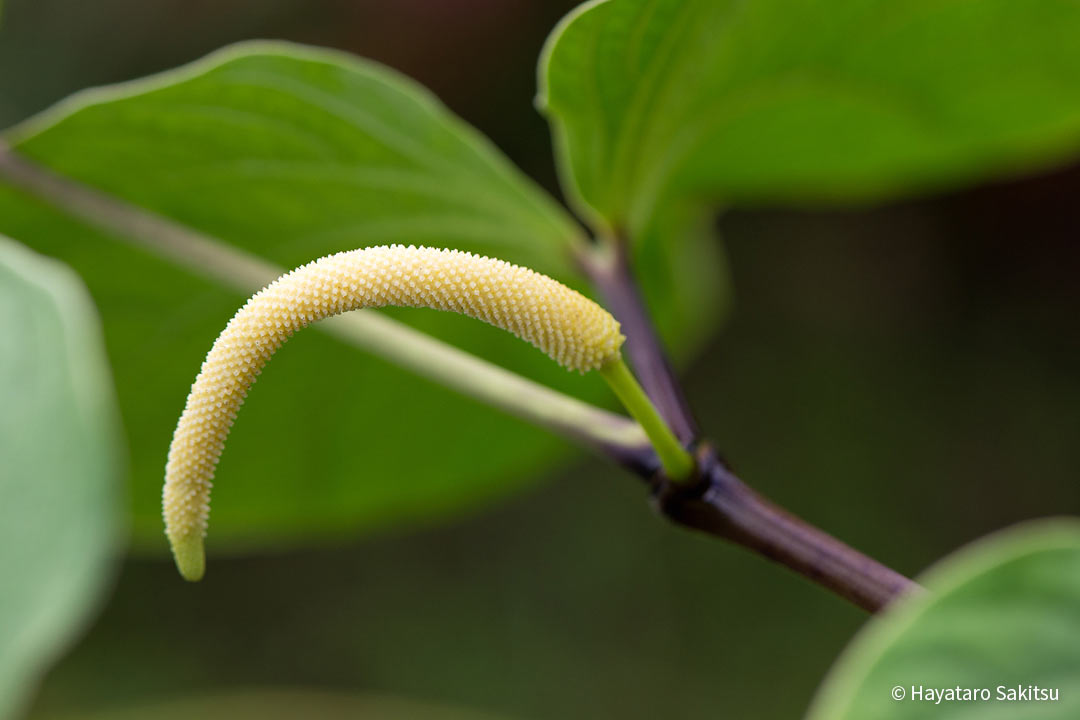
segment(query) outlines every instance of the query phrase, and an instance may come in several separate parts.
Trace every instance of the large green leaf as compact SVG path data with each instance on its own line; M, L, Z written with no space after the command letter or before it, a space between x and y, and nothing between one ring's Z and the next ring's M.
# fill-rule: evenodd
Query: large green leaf
M286 268L335 251L393 241L462 248L522 263L573 283L570 247L581 232L563 211L510 165L491 145L415 84L388 69L338 53L275 43L248 43L221 51L192 65L151 79L81 94L7 134L16 151L49 169L179 222ZM311 330L294 338L274 359L245 404L220 465L211 523L209 550L282 544L458 512L529 481L565 454L566 445L541 431L466 399ZM0 187L0 227L69 262L84 276L101 309L132 451L135 542L161 548L160 487L169 439L200 361L243 298L147 252L85 227L16 189ZM392 314L466 349L572 393L606 397L599 379L568 374L532 348L495 329L451 314L402 310Z
M12 715L25 699L30 686L88 618L110 576L109 568L119 543L121 461L116 407L97 316L82 283L66 268L0 236L0 458L0 719Z
M1007 531L956 553L927 574L923 582L931 594L905 601L870 622L843 655L824 684L809 715L809 720L905 720L948 719L1011 720L1077 718L1080 712L1080 521L1046 521ZM939 702L937 691L953 690Z
M541 63L541 104L551 118L567 190L596 224L645 234L658 210L670 200L691 198L710 203L840 200L872 198L980 179L992 174L1037 166L1080 150L1080 4L1067 0L662 0L603 0L586 4L570 15L553 34Z
M715 240L703 221L723 203L853 201L933 188L1045 164L1080 149L1080 48L1080 5L1070 0L754 0L599 0L579 6L551 35L540 63L540 106L551 120L564 189L576 208L599 232L631 235L645 293L668 340L708 331L725 287L715 256Z
M387 68L340 53L280 43L257 42L234 45L186 67L129 84L83 92L8 132L7 139L18 151L66 175L275 259L297 262L343 247L398 242L418 244L445 243L515 260L544 271L565 274L570 264L568 248L581 232L561 209L519 173L485 138L451 114L423 88Z

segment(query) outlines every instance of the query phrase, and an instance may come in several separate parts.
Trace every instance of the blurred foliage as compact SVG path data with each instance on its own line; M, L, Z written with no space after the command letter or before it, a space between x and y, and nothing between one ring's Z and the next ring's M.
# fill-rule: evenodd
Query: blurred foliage
M538 104L551 120L564 191L572 206L600 232L626 233L638 248L640 279L650 306L666 318L699 321L662 325L666 339L700 337L728 290L717 281L715 242L706 222L719 204L850 202L921 192L1057 162L1080 149L1080 93L1072 79L1080 72L1080 53L1073 38L1080 23L1080 6L1055 0L986 0L943 4L938 0L614 0L582 4L553 31L541 59Z
M613 0L585 4L554 32L541 63L541 103L553 119L568 190L577 207L600 223L637 234L647 231L658 204L691 194L713 203L844 201L907 193L1060 160L1080 148L1080 92L1072 80L1080 71L1080 51L1073 40L1080 23L1080 6L1058 0L984 0L944 4L938 0L758 0Z
M573 223L524 181L490 146L404 78L345 56L257 44L235 49L151 81L79 96L7 135L16 150L54 170L289 267L344 248L398 241L470 249L518 262L571 282ZM786 88L792 68L816 67L824 61L800 52L787 59L775 47L799 17L762 7L747 17L712 4L649 5L626 1L590 6L557 31L544 61L544 101L555 120L571 187L610 224L659 239L639 250L639 274L666 335L698 342L713 324L720 282L708 226L687 198L701 192L726 198L722 175L734 165L711 143L732 138L727 107L744 105L718 90L765 93L774 81ZM364 381L345 393L321 356L314 356L265 401L278 411L242 423L221 471L234 479L219 496L215 538L219 547L267 546L439 516L508 490L545 467L552 442L456 397L436 404L425 383L395 384L385 363L363 356L349 368ZM897 135L896 125L912 125L908 113L869 118L820 98L825 115L766 104L758 111L782 119L781 127L759 117L745 126L776 133L744 142L784 156L761 186L780 192L808 166L815 169L809 185L819 190L833 182L851 196L851 176L866 184L909 188L926 173L949 177L960 156L968 167L985 167L1009 137L1030 154L1033 136L1046 146L1074 107L1067 94L1054 104L1027 102L1011 123L989 122L982 135L965 120L985 109L978 92L999 66L980 57L960 65L963 77L933 76L947 102L930 105L968 129L950 136ZM195 294L193 279L170 268L134 270L144 259L138 251L116 258L98 282L92 268L80 268L100 297L115 290L117 275L142 281L137 318L127 297L117 304L101 299L111 340L120 321L133 336L159 338L152 348L136 341L110 341L119 366L193 365L192 338L222 320L221 303ZM187 384L162 373L155 384L120 393L127 423L134 426L134 530L140 543L159 542L156 479L162 442L172 424L173 389ZM506 340L484 328L406 313L419 326L489 358L513 355ZM880 33L917 33L925 16L910 9L879 28L880 17L852 7L839 14L881 45ZM11 208L4 228L67 258L48 220L17 221L26 210ZM825 38L811 48L838 66L875 76L851 43L839 45ZM584 385L554 373L535 354L508 365L572 391ZM868 161L853 177L842 167L799 157L820 152ZM466 443L478 434L500 450L478 468ZM424 417L427 426L408 434L387 429L385 416ZM731 35L736 52L694 39L716 27ZM403 464L417 438L438 437L441 447ZM378 452L350 452L344 438L380 438ZM737 158L740 172L771 167L767 156ZM993 29L1006 23L984 2L979 15ZM750 72L740 58L759 58L769 72ZM686 184L695 163L715 174ZM862 143L839 155L830 148L854 138ZM817 117L819 133L791 123ZM145 312L149 297L163 306L160 317ZM0 198L26 206L25 197L4 193ZM1025 89L1034 70L1015 73ZM1044 69L1050 59L1037 55L1030 66ZM995 86L1003 97L1021 97L1009 87ZM917 70L935 62L932 56L914 63ZM396 481L357 482L363 476ZM268 491L265 477L281 478ZM241 502L260 493L261 503Z
M119 487L121 471L118 420L98 319L83 285L67 267L36 254L6 238L0 236L0 327L5 335L0 347L0 499L0 717L9 717L24 704L38 677L68 646L73 635L82 628L102 596L120 543Z
M229 560L202 587L181 586L167 561L130 559L111 603L89 637L52 674L32 714L161 712L175 700L233 687L304 686L412 697L519 717L795 717L803 711L824 669L862 618L835 598L745 553L658 523L646 510L641 491L616 472L591 462L551 485L521 495L478 518L349 547ZM962 542L1017 519L1079 508L1075 430L1080 397L1075 193L1080 177L1067 173L1048 179L860 213L727 213L723 222L739 299L729 332L692 365L687 387L704 425L747 480L788 507L897 569L911 573ZM0 34L0 112L13 121L77 88L176 65L236 38L279 35L376 56L421 79L535 175L552 184L542 123L526 113L535 56L560 4L496 0L376 3L229 0L224 3L15 0ZM359 521L353 510L340 514L334 489L367 482L353 471L371 459L338 419L369 411L387 419L381 453L409 433L424 437L424 453L402 446L398 455L428 472L472 457L471 444L520 433L522 443L488 444L502 477L490 476L480 495L506 491L556 460L564 446L430 385L423 410L397 415L398 392L424 384L313 334L296 338L252 397L226 456L235 469L215 503L215 523L230 505L238 521L268 496L316 521L282 532L331 536ZM3 225L77 267L106 311L106 336L124 408L139 407L141 394L166 396L149 422L126 416L137 461L136 493L156 493L169 432L199 359L240 299L75 223L15 191L0 189ZM811 17L765 45L749 68L767 77L764 48L790 41L803 56L783 56L792 65L858 49L867 70L925 72L946 91L962 69L997 68L998 76L959 95L1010 106L972 125L981 130L1046 110L1066 135L1072 120L1055 114L1074 94L998 98L1008 89L1044 92L1067 64L1069 23L1046 20L1069 3L1012 5L1017 27L1046 31L994 39L1005 21L963 23L961 14L1004 5L981 1L943 5L933 20L868 31ZM679 174L680 202L665 194L641 208L638 262L663 331L686 341L714 319L718 254L699 194L715 200L709 172ZM859 126L798 101L771 115L748 117L727 157L737 159L771 150L746 138L779 131L822 171L864 169L906 135L897 129L863 155L852 150L876 126ZM911 165L894 165L896 181L924 187L1048 159L1019 125L1009 156L952 154L938 177L910 175ZM600 396L588 382L531 364L531 351L494 332L482 341L492 357L584 396ZM347 394L309 384L332 367L363 368L363 381L388 390L386 405L359 404ZM211 211L231 217L226 200L209 191L169 201L172 215L199 227ZM311 432L275 465L258 463L267 437L283 438L297 425ZM752 189L784 168L785 157L760 155L759 176L734 177L742 166L715 167ZM258 251L283 265L311 259L310 247L280 243ZM1026 77L1010 51L1054 61L1045 79ZM835 199L840 187L802 173L791 188ZM160 199L163 185L109 175L135 197ZM440 315L437 329L408 313L401 316L452 339L475 331ZM838 146L803 147L806 131L831 129L846 140ZM285 183L258 207L273 216L292 206ZM897 189L850 175L840 178L861 194ZM920 52L889 53L896 64L873 63L892 39ZM245 479L268 475L302 482L244 489ZM97 151L79 145L51 158L61 165ZM950 48L972 66L930 63ZM718 199L776 200L784 195L730 193ZM777 3L738 6L763 20ZM631 0L616 0L589 13L639 7ZM671 114L668 129L687 105L650 105ZM167 167L139 169L165 184ZM887 6L896 19L920 3ZM726 6L687 2L694 13ZM836 12L886 5L844 3ZM634 170L619 188L648 179ZM673 48L693 54L702 46L677 42ZM680 86L676 99L693 101L695 92ZM144 516L147 538L158 521Z
M223 694L216 694L177 701L140 705L120 711L58 715L50 720L143 720L147 718L158 720L188 720L193 717L203 720L307 720L314 718L321 720L353 720L360 718L395 720L498 720L498 716L387 697L338 694L310 691L274 689L251 689Z
M460 248L509 260L572 281L571 242L579 232L567 215L524 178L490 145L415 84L378 66L334 53L277 44L249 44L221 52L200 63L151 80L81 95L7 134L18 152L60 173L171 218L289 269L335 251L395 242ZM210 548L279 545L452 513L526 483L565 452L553 438L394 368L382 359L304 335L283 351L250 398L220 468ZM202 355L243 300L136 248L125 247L50 214L17 192L0 193L1 227L23 233L36 247L69 260L86 278L102 310L132 445L134 531L137 544L161 549L160 489L163 454ZM396 312L397 316L469 350L566 389L602 397L596 380L573 377L533 350L482 324L416 310Z
M1076 672L1080 658L1080 521L1046 521L1003 532L978 542L943 560L920 580L930 594L902 601L867 624L844 654L824 684L809 716L813 720L916 720L978 717L985 720L1075 718L1080 712L1080 679ZM985 689L989 694L968 701L961 698L939 702L918 697L913 687L937 689ZM899 699L892 695L897 686L904 694ZM1035 686L1045 692L1036 696Z
M801 716L825 670L866 616L816 587L742 550L662 524L647 508L644 489L598 460L464 522L335 548L215 561L214 574L196 587L180 583L171 562L133 558L95 631L53 672L33 716L124 707L232 687L287 685L394 694L521 718L714 717L720 707L732 717L786 720ZM1080 267L1080 250L1072 240L1080 218L1069 210L1080 171L1044 180L861 213L732 213L724 221L740 296L733 322L685 378L703 424L750 483L794 511L902 572L913 574L953 548L1007 523L1080 509L1080 451L1074 431L1080 399L1080 288L1071 280Z

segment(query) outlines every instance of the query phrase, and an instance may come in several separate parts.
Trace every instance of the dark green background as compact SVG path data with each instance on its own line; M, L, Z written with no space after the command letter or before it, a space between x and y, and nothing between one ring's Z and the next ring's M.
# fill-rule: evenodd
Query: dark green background
M206 583L182 585L167 559L130 559L101 618L48 678L33 710L39 717L109 709L243 687L295 687L395 695L522 718L797 717L833 658L864 619L860 611L743 551L668 526L652 516L636 480L587 458L542 486L477 515L417 533L359 539L353 545L270 557L216 558ZM913 573L970 538L1021 519L1080 510L1080 375L1080 209L1080 169L1065 169L1039 177L875 209L817 212L765 209L731 212L720 220L736 288L728 324L687 371L688 391L704 425L746 480L782 504L903 572ZM0 121L8 125L81 87L134 77L178 64L235 39L280 37L350 50L386 62L425 83L545 185L554 187L548 128L531 106L536 58L545 35L572 3L493 0L411 0L393 3L278 0L255 2L9 0L0 37Z

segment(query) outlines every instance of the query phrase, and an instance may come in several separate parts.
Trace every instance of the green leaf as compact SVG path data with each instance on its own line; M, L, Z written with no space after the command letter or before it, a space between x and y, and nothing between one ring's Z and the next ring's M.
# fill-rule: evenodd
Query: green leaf
M31 686L88 619L110 577L112 560L120 541L119 485L122 467L115 402L97 316L83 285L69 269L0 236L0 379L0 624L0 718L12 716L24 702Z
M1008 720L1076 718L1080 711L1080 521L1054 519L1012 529L976 543L941 562L922 579L930 594L902 602L871 621L844 653L824 683L808 716L809 720L878 720L978 718L982 720ZM985 689L990 699L928 701L926 689L957 689ZM1033 686L1057 692L1059 700L1040 699Z
M565 274L570 266L569 247L582 233L559 207L514 168L484 137L455 117L421 87L389 69L336 52L280 43L252 42L231 46L189 66L131 83L79 93L9 132L8 141L21 153L71 177L270 257L291 259L289 266L344 247L389 243L426 244L441 242L493 255L508 255L541 271Z
M386 68L334 52L277 43L248 43L228 48L185 68L129 84L83 93L8 133L16 152L68 177L174 220L289 269L334 251L394 242L462 248L523 264L574 283L571 249L582 230L485 140L415 84ZM566 456L567 446L551 436L311 330L298 335L273 359L241 412L218 470L208 547L239 549L336 538L366 529L450 516L520 487ZM85 278L101 309L132 453L134 536L139 547L164 548L159 498L167 447L190 385L211 343L244 299L153 255L65 217L19 190L0 187L0 227L73 265ZM609 398L599 379L568 374L537 351L498 330L456 315L401 309L390 314L465 349L573 394Z
M659 208L690 198L708 204L874 199L961 183L1058 162L1080 148L1080 43L1080 4L1066 0L755 0L610 0L583 4L551 36L541 63L541 105L551 119L566 190L595 225L646 235Z

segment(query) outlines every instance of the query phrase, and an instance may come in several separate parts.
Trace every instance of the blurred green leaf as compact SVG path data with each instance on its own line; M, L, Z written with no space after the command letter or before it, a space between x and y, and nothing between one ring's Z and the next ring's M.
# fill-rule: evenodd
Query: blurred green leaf
M390 69L340 53L283 43L239 43L183 68L126 84L84 91L6 133L13 148L61 173L255 251L302 260L360 242L366 244L441 242L493 255L508 255L546 272L568 273L570 244L581 232L565 212L510 164L483 136L455 117L421 87Z
M451 114L424 90L388 69L338 53L278 43L248 43L228 48L190 66L146 80L81 94L7 134L17 152L63 175L185 224L286 268L338 250L394 242L454 247L490 254L574 282L570 246L582 230L482 137ZM542 432L314 332L301 333L280 352L249 397L219 467L209 549L258 547L333 538L363 529L447 516L519 487L565 455L566 445ZM138 545L164 549L160 515L160 488L168 442L205 351L245 298L75 222L20 191L0 187L0 227L73 264L86 280L101 309L132 451L134 535ZM573 394L607 398L600 380L566 373L535 350L494 328L444 313L401 309L390 314L461 347Z
M1080 5L1060 0L943 2L936 0L603 0L580 5L553 31L541 59L539 104L551 121L564 190L574 206L598 232L626 234L632 239L645 295L666 338L692 342L707 333L727 304L727 284L706 219L722 204L862 200L920 191L1044 165L1080 149L1080 87L1073 80L1080 71Z
M1074 520L1055 520L1033 523L992 536L954 554L928 573L923 582L931 594L902 602L870 622L836 664L819 693L809 716L810 720L888 720L977 717L981 720L1023 720L1027 718L1076 718L1080 711L1080 523ZM929 701L912 698L912 688L987 688L991 701ZM997 694L1033 686L1060 691L1059 701L1000 701ZM897 686L904 692L904 700L894 700L892 693Z
M333 693L294 689L249 689L205 696L85 713L55 715L45 714L33 716L38 720L186 720L193 718L204 720L307 720L312 717L327 720L366 718L396 720L495 720L499 716L404 699L371 695Z
M0 236L0 365L0 674L0 717L10 717L22 705L33 683L84 624L110 578L111 561L119 543L119 484L121 472L118 425L110 375L101 339L99 321L84 287L69 269Z
M963 3L926 0L610 0L583 4L553 32L541 63L541 104L552 121L566 190L594 223L643 235L661 206L688 197L709 203L848 201L923 190L1043 165L1080 150L1080 43L1080 4L1061 0L971 0Z

